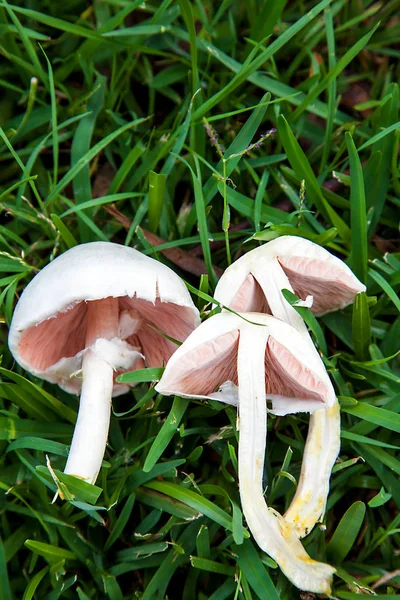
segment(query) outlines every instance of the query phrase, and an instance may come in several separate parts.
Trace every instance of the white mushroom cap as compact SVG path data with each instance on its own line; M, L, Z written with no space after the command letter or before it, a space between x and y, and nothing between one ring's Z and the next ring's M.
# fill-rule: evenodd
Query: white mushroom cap
M237 359L238 347L241 342L241 332L246 328L254 339L259 335L265 336L266 399L272 399L272 414L282 415L299 412L313 412L323 407L332 407L336 400L335 393L324 366L317 353L313 351L305 337L292 326L269 315L254 313L235 315L226 311L213 316L198 327L176 351L169 361L160 382L156 386L157 391L163 394L175 394L186 397L207 398L235 405L238 404L237 377ZM253 361L251 344L247 349L249 364Z
M365 291L365 286L355 276L345 263L320 246L306 239L295 236L282 236L263 245L249 252L237 260L225 271L216 288L214 296L217 301L238 311L250 310L263 312L266 308L264 295L258 288L259 281L257 275L265 282L271 277L271 259L276 259L287 277L295 293L303 300L308 296L313 296L312 312L319 316L344 307L352 303L356 294ZM241 306L240 296L246 299L246 305ZM253 301L248 299L253 296Z
M95 352L109 355L115 369L126 369L144 353L150 366L159 366L166 362L177 346L154 330L154 328L181 342L200 322L199 315L182 280L167 266L128 247L108 242L94 242L74 247L57 258L38 273L23 292L14 312L9 335L9 347L16 361L24 368L39 377L58 384L64 389L73 393L80 393L81 379L70 376L80 369L85 348L86 302L116 297L119 301L121 339L126 341L116 340L113 348L119 357L112 357L113 351L110 345L104 348L104 339ZM126 391L126 386L115 385L114 394Z

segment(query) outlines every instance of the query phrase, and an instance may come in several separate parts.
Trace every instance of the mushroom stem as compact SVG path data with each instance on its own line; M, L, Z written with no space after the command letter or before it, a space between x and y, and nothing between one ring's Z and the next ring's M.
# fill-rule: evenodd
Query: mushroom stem
M101 465L105 450L109 429L113 383L113 367L103 359L99 357L91 347L99 339L110 340L117 336L119 313L118 299L107 298L103 300L91 301L87 303L87 312L86 349L82 365L82 372L83 380L78 417L66 466L65 473L78 477L92 484L96 481Z
M277 258L271 257L266 259L257 267L253 269L253 274L263 291L272 315L290 324L294 327L301 333L308 334L306 325L301 317L291 305L286 301L281 292L282 288L294 292L289 280L284 271L279 263Z
M335 570L326 564L315 561L309 557L292 528L279 513L267 506L263 495L262 480L266 440L266 428L267 410L264 371L265 350L268 334L255 336L253 331L242 328L239 341L238 356L239 429L239 479L242 508L249 527L258 545L276 561L289 580L300 589L320 593L329 593L332 576Z
M305 446L300 478L296 493L284 517L293 526L296 533L300 538L308 534L317 522L323 519L325 511L332 468L339 453L340 447L340 414L338 402L334 407L327 409L323 408L311 414L308 433ZM285 289L294 292L289 280L281 266L276 258L268 258L268 269L264 262L261 268L254 270L254 274L264 293L273 315L285 321L295 327L309 342L310 348L313 352L318 353L309 335L306 324L295 309L282 297L281 290Z
M325 513L327 499L329 488L329 481L332 469L340 449L340 411L338 401L332 408L318 410L311 415L308 435L305 447L301 472L299 483L294 497L284 516L285 520L290 523L299 537L307 535L316 523L322 519Z

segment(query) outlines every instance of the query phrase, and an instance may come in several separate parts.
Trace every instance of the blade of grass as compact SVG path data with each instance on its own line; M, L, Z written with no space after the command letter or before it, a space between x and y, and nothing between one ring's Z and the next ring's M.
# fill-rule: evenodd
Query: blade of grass
M271 96L268 92L262 97L258 106L256 107L224 154L226 161L226 177L229 177L230 175L238 165L243 156L239 154L251 143L254 136L261 124L265 116ZM206 204L209 204L217 192L217 187L218 183L215 177L211 176L204 186L203 192ZM217 170L222 176L223 172L223 162L221 159L217 165ZM192 227L195 220L195 213L193 213L193 218L188 220L188 226ZM232 155L238 155L234 158L227 160Z
M52 213L50 217L61 236L68 248L71 248L77 245L78 243L70 231L56 214Z
M47 86L48 80L45 71L41 65L33 44L26 33L26 31L14 13L13 7L5 0L2 4L5 8L13 23L17 31L29 57L36 74Z
M342 410L347 413L386 429L400 433L400 415L396 414L395 412L361 402L358 402L358 404L354 406L343 406Z
M335 564L340 564L345 558L352 547L359 533L365 516L366 508L365 504L359 500L353 504L346 512L339 523L326 549L328 559Z
M133 491L128 497L124 505L118 518L110 532L109 536L104 547L105 551L106 550L111 547L117 540L121 535L131 515L134 505L136 497Z
M390 134L380 138L373 146L373 152L380 151L382 154L382 160L381 167L377 173L377 178L378 182L377 189L377 193L373 207L373 212L368 231L369 237L374 233L382 214L384 208L391 175L391 158L396 140L396 136L393 130ZM379 125L386 128L391 126L393 122L397 122L399 109L399 87L397 83L393 83L390 88L391 96L387 104L381 106L379 118Z
M1 583L0 588L0 600L12 600L12 596L10 582L8 576L6 563L4 550L4 546L1 537L0 540L0 579Z
M113 194L118 192L121 187L131 171L136 162L139 160L145 150L145 148L141 143L137 143L130 151L125 158L112 181L108 190L109 194Z
M338 231L342 238L344 243L348 244L350 239L351 233L349 228L343 220L326 201L321 191L320 187L307 158L292 132L285 118L280 114L278 121L278 127L279 135L284 147L290 163L299 178L305 180L307 194L323 215Z
M0 136L7 147L23 173L23 177L28 180L28 182L35 196L39 206L43 213L46 214L45 206L38 191L36 186L35 181L30 178L30 173L28 173L23 163L9 141L5 133L0 126Z
M150 382L157 381L161 378L164 368L147 368L145 369L140 369L133 371L127 372L122 374L117 377L117 383L131 383Z
M25 15L30 19L49 26L49 27L57 29L62 31L71 33L80 37L88 38L102 41L105 39L94 30L74 24L64 20L53 17L43 12L8 4L7 6L15 12ZM5 2L0 2L0 6L6 7Z
M369 356L369 346L371 342L371 327L369 310L366 292L361 293L356 295L353 306L352 327L352 340L355 353L356 359L361 361L368 360Z
M254 221L256 232L259 232L261 227L260 228L261 215L263 200L266 188L268 184L270 172L265 170L262 175L260 182L258 186L254 204Z
M331 148L333 128L335 119L336 109L337 83L336 78L333 78L328 86L327 118L320 167L320 172L323 172L327 164L329 153ZM335 37L335 31L331 7L329 5L324 12L324 19L327 43L328 51L328 67L330 72L335 68L336 62Z
M85 155L81 156L77 162L74 165L51 191L47 198L46 204L48 204L54 200L62 191L76 176L81 170L87 166L94 157L113 141L127 131L145 120L146 119L138 119L122 126L104 138L89 150Z
M232 532L232 522L231 517L214 503L194 492L183 487L183 486L167 482L162 482L155 481L144 484L146 487L171 497L187 505L193 509L198 511L228 530Z
M234 545L234 551L238 558L238 565L259 599L264 600L267 596L269 600L279 600L280 597L270 578L266 569L262 563L256 550L250 540L245 540L241 546Z
M153 171L149 171L148 212L149 230L154 233L157 233L163 208L166 184L166 174L158 174Z
M264 2L264 6L261 5L259 13L255 17L251 30L251 38L257 41L270 35L280 19L283 10L288 0L277 0L273 2Z
M321 352L326 356L328 355L328 349L324 337L322 330L317 320L311 311L307 307L297 306L295 305L299 302L299 298L289 290L285 289L281 291L285 299L296 311L303 319L310 329L314 335L318 346Z
M22 600L31 600L34 596L36 591L42 580L47 574L49 570L49 565L34 575L34 576L29 582L24 592Z
M366 206L365 191L363 175L361 164L355 145L350 132L345 133L350 162L351 192L350 198L351 208L351 226L352 244L351 261L352 269L357 277L365 284L367 280L368 258L367 223L366 214Z
M239 70L226 86L215 94L205 102L194 113L193 118L197 120L208 113L213 107L222 101L235 91L247 78L270 59L298 33L305 27L321 12L327 7L331 0L322 0L294 24L283 33L266 49L256 58L248 64L243 64Z
M30 173L40 153L45 146L49 138L53 136L53 131L48 134L42 138L42 139L36 146L30 155L25 167L26 173ZM83 113L65 121L61 123L57 126L57 133L62 129L66 129L70 125L80 120L85 117L89 113ZM22 198L25 192L26 184L25 185L21 179L21 186L18 192L16 199L16 205L19 209L21 205Z
M369 274L372 278L377 283L390 299L396 307L399 312L400 310L400 301L396 293L391 286L381 274L374 270L370 268Z
M358 150L361 151L372 145L376 144L388 135L395 131L398 131L400 128L400 121L398 121L385 128L362 144Z
M189 405L190 401L184 398L175 397L170 411L167 417L148 452L143 468L143 472L149 472L154 466L174 436L178 428L184 414Z
M212 263L210 244L210 236L208 230L206 211L206 205L204 200L199 161L196 156L194 156L197 172L197 176L187 161L183 158L179 156L179 160L185 164L189 170L191 175L194 191L195 203L195 207L197 218L197 224L201 242L202 249L209 279L211 285L215 287L217 279Z
M56 95L53 72L52 66L50 61L45 51L40 47L45 57L47 63L48 69L48 83L50 91L51 103L51 119L52 127L53 149L53 159L54 163L53 170L53 185L56 185L58 178L59 154L58 125L57 127L57 104Z
M379 21L372 29L372 30L361 38L353 47L348 50L342 58L338 60L329 72L318 85L313 88L291 116L291 120L295 121L320 94L323 90L327 88L332 81L338 77L338 76L359 53L363 50L370 40L372 36L380 25Z
M88 106L89 114L79 122L74 135L71 150L71 171L84 160L85 156L89 153L91 141L98 116L104 105L106 80L104 76L98 75L97 79L95 83L96 91L89 99ZM89 162L86 162L76 173L72 181L75 203L80 204L91 199L92 195ZM91 241L91 233L81 214L78 213L80 238L83 242ZM87 214L87 218L92 219L93 212L89 210Z
M198 71L197 48L197 39L192 10L191 5L188 0L178 0L178 3L189 34L190 44L191 65L192 69L191 77L192 81L192 93L194 96L199 88L199 75Z
M232 577L235 573L234 567L218 562L214 561L204 558L193 556L192 555L190 559L192 567L206 571L212 573L217 573L228 576Z
M386 492L384 488L382 487L379 493L374 496L368 503L368 506L372 508L376 508L382 506L392 498L392 495Z
M137 197L141 197L145 194L130 192L132 193L120 193L112 194L90 200L67 210L60 215L62 218L88 208L96 208L101 206L105 204L109 204L123 200Z
M303 92L299 92L293 88L272 77L266 76L264 72L256 72L249 75L248 81L279 98L286 98L291 105L299 106L306 96ZM198 39L198 48L212 56L227 68L236 73L241 69L241 63L235 60L215 46L204 40ZM310 112L325 119L327 118L328 110L327 105L323 102L319 100L315 100L309 108ZM335 116L335 123L342 125L352 121L352 117L341 111L337 110ZM358 130L359 135L369 139L370 133L366 127L362 126ZM188 40L188 38L182 30L174 29L174 31L180 39Z

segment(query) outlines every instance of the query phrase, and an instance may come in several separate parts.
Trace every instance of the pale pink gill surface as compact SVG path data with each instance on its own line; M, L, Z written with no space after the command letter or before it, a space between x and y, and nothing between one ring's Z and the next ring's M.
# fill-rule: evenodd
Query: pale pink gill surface
M123 327L124 319L128 313L130 330L136 331L127 337L126 341L145 355L147 367L159 367L166 363L178 346L164 337L156 331L152 327L179 341L183 341L192 331L192 311L188 308L171 303L164 303L157 298L154 304L143 299L124 297L118 299L119 317L119 328ZM34 368L40 370L45 370L63 358L73 357L85 348L88 319L87 303L82 301L65 311L58 314L35 326L30 327L22 333L19 345L19 350L22 358ZM144 364L141 359L135 362L135 369L143 368ZM105 302L94 300L89 303L98 303Z
M271 314L271 310L270 309L264 293L256 278L250 273L240 287L235 296L230 303L230 308L237 312L253 312Z
M351 277L339 268L321 260L294 256L296 257L277 257L278 261L289 280L297 296L304 300L310 295L314 298L311 310L315 315L321 315L353 302L354 296L359 290L355 288ZM235 296L230 303L230 307L237 312L257 312L272 314L267 301L261 287L254 276L250 273L243 282Z
M320 315L353 302L355 294L359 292L358 288L354 287L354 277L348 274L341 269L331 264L327 261L294 256L295 257L278 257L278 260L289 280L297 296L304 300L309 294L315 298L311 309L314 314Z
M180 359L178 369L163 384L170 389L185 394L197 396L207 396L218 390L224 382L230 381L238 386L237 361L237 356L240 334L237 330L222 335L188 352ZM325 384L306 367L297 360L286 348L270 336L267 343L265 353L265 375L266 395L277 395L312 400L323 403L327 393Z

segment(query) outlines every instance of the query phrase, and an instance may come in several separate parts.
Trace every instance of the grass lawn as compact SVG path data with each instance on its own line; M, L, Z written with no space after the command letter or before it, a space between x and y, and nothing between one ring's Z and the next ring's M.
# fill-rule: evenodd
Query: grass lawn
M368 289L353 305L318 319L317 338L342 408L341 453L334 467L325 520L303 540L308 554L337 567L332 594L337 599L400 598L400 375L398 354L400 333L399 150L400 1L342 0L219 0L103 0L99 1L0 0L0 284L2 321L0 383L0 600L136 600L291 600L316 598L298 591L248 535L238 493L236 408L214 402L160 396L145 377L130 393L115 399L105 462L95 487L62 475L78 407L77 398L26 373L14 362L7 345L8 328L19 294L37 272L58 255L79 243L108 240L131 246L169 265L186 281L203 318L212 310L209 301L222 270L245 252L281 235L297 235L314 241L344 260ZM268 418L268 445L264 472L267 502L282 514L291 502L300 471L309 418L307 414Z

